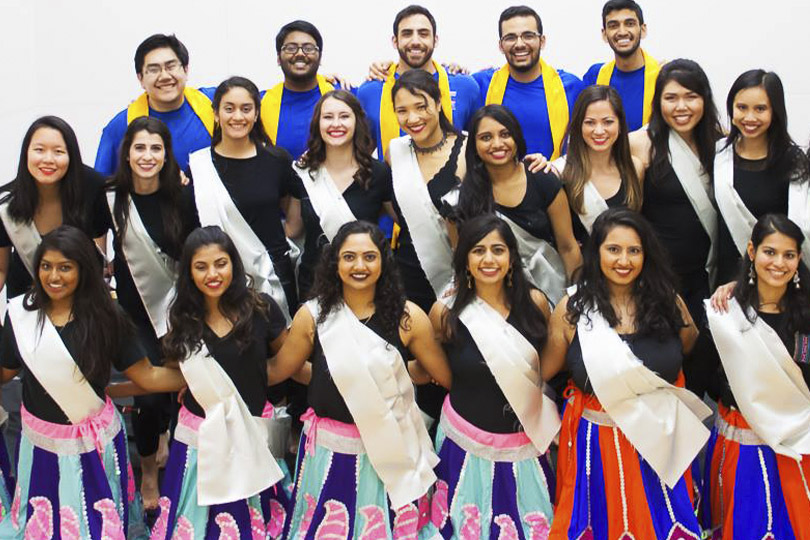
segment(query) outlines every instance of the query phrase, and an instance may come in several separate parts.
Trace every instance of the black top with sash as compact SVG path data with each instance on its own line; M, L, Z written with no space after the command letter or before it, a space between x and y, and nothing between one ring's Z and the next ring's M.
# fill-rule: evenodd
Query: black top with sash
M536 238L541 239L556 247L555 238L547 210L562 188L562 184L556 175L540 172L532 173L526 169L527 180L526 191L522 200L518 205L511 207L496 204L496 210L509 218L526 231Z
M580 219L572 207L571 211L573 231L576 240L581 244L585 244L589 237L589 233L585 228ZM609 209L616 208L626 207L626 190L624 182L622 182L617 192L604 201Z

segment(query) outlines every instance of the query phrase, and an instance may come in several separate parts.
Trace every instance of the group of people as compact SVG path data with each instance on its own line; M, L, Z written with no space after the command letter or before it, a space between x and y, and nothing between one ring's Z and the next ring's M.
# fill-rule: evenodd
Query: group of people
M777 74L755 69L742 74L727 93L728 133L720 124L708 78L697 62L679 58L660 65L638 46L647 31L641 9L633 0L609 0L603 8L603 34L616 59L590 68L583 80L552 68L539 57L545 41L540 15L526 5L507 8L499 19L499 43L507 64L469 76L451 72L432 58L437 22L421 5L399 11L392 29L399 62L372 65L370 81L353 91L318 73L323 40L312 24L297 20L281 28L275 43L285 81L263 93L246 77L230 77L215 88L186 88L189 53L175 36L151 35L135 51L135 70L145 92L104 128L94 170L84 165L72 127L54 115L35 120L23 138L17 176L0 195L0 281L9 299L0 345L0 379L22 384L21 431L14 464L0 444L0 538L505 538L810 538L810 300L810 169L807 156L788 134L784 92ZM142 478L137 491L122 417L111 399L135 395L132 421ZM302 424L293 471L285 463L289 436L282 404ZM164 464L159 455L168 431L173 439ZM712 430L705 426L713 412L702 398L718 402ZM157 515L149 531L144 525L144 508ZM130 380L110 384L114 372Z

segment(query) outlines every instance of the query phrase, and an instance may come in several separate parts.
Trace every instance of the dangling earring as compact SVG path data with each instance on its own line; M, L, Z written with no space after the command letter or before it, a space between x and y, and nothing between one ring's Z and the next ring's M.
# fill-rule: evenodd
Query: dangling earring
M514 267L510 267L510 269L507 275L507 286L511 288L513 285L513 279Z
M794 285L797 290L801 288L800 284L800 280L799 271L797 270L792 279Z
M467 285L468 289L471 289L472 291L473 287L472 276L469 270L466 270Z
M752 264L750 268L748 273L749 277L748 284L752 286L755 284L756 274L756 273L752 260Z

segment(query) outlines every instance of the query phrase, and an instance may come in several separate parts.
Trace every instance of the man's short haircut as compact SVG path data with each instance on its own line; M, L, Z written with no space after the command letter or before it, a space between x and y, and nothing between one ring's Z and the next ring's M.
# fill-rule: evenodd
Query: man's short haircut
M502 22L518 17L532 17L536 20L537 32L541 35L543 35L543 28L541 19L538 13L533 9L524 5L517 6L512 6L505 9L500 15L498 23L498 32L499 38L502 37Z
M189 58L189 54L187 49L183 43L173 34L169 35L161 34L155 34L145 39L137 48L134 59L136 74L141 74L143 69L146 55L152 51L161 48L170 48L175 54L184 68L188 68Z
M608 15L612 12L622 10L632 10L637 16L639 24L644 24L643 12L638 3L633 0L609 0L604 5L602 11L602 16L603 30L606 26L606 20Z
M296 20L286 24L281 28L276 36L275 42L277 54L279 54L286 38L291 33L297 31L305 33L309 35L314 39L316 44L321 52L323 51L323 39L317 28L310 22L302 20Z
M395 17L393 24L393 35L398 36L398 28L401 21L406 18L416 15L424 15L429 20L435 37L437 28L435 19L428 9L422 6L413 4L415 5L410 5L399 11Z

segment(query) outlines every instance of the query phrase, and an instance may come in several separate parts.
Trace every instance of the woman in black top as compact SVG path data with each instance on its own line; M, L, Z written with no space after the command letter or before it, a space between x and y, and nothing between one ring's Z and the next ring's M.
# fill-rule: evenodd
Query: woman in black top
M393 217L391 176L390 169L385 163L372 158L374 145L362 106L354 95L344 90L333 90L323 95L314 108L309 134L307 150L294 166L297 172L292 203L298 202L304 228L304 246L298 271L299 298L306 299L314 278L314 269L322 249L345 219L354 219L377 223L383 210ZM331 195L333 199L316 197L320 209L316 210L309 193L317 183L321 184L319 192ZM345 202L351 215L335 211L334 207ZM325 234L322 224L326 219L329 233ZM297 232L288 228L288 235L297 236ZM291 213L296 211L293 203Z
M145 306L145 300L138 288L149 291L150 279L163 280L161 292L172 290L176 275L175 265L186 237L199 224L190 186L182 186L179 168L174 158L170 131L159 119L141 116L129 124L123 140L116 174L109 181L106 210L109 228L113 230L114 260L113 266L117 300L133 321L149 359L155 365L163 364L159 340L165 333L168 307L163 298L148 297L153 304L150 309L161 311L153 322ZM157 509L159 496L157 452L161 435L168 430L173 402L168 394L150 394L135 397L135 408L131 419L142 470L141 491L145 510ZM165 275L140 275L137 285L129 264L138 264L137 260L128 262L122 246L122 237L137 235L144 230L148 238L141 240L155 251L159 260L165 260ZM131 253L135 259L143 254ZM135 219L141 225L133 225Z

